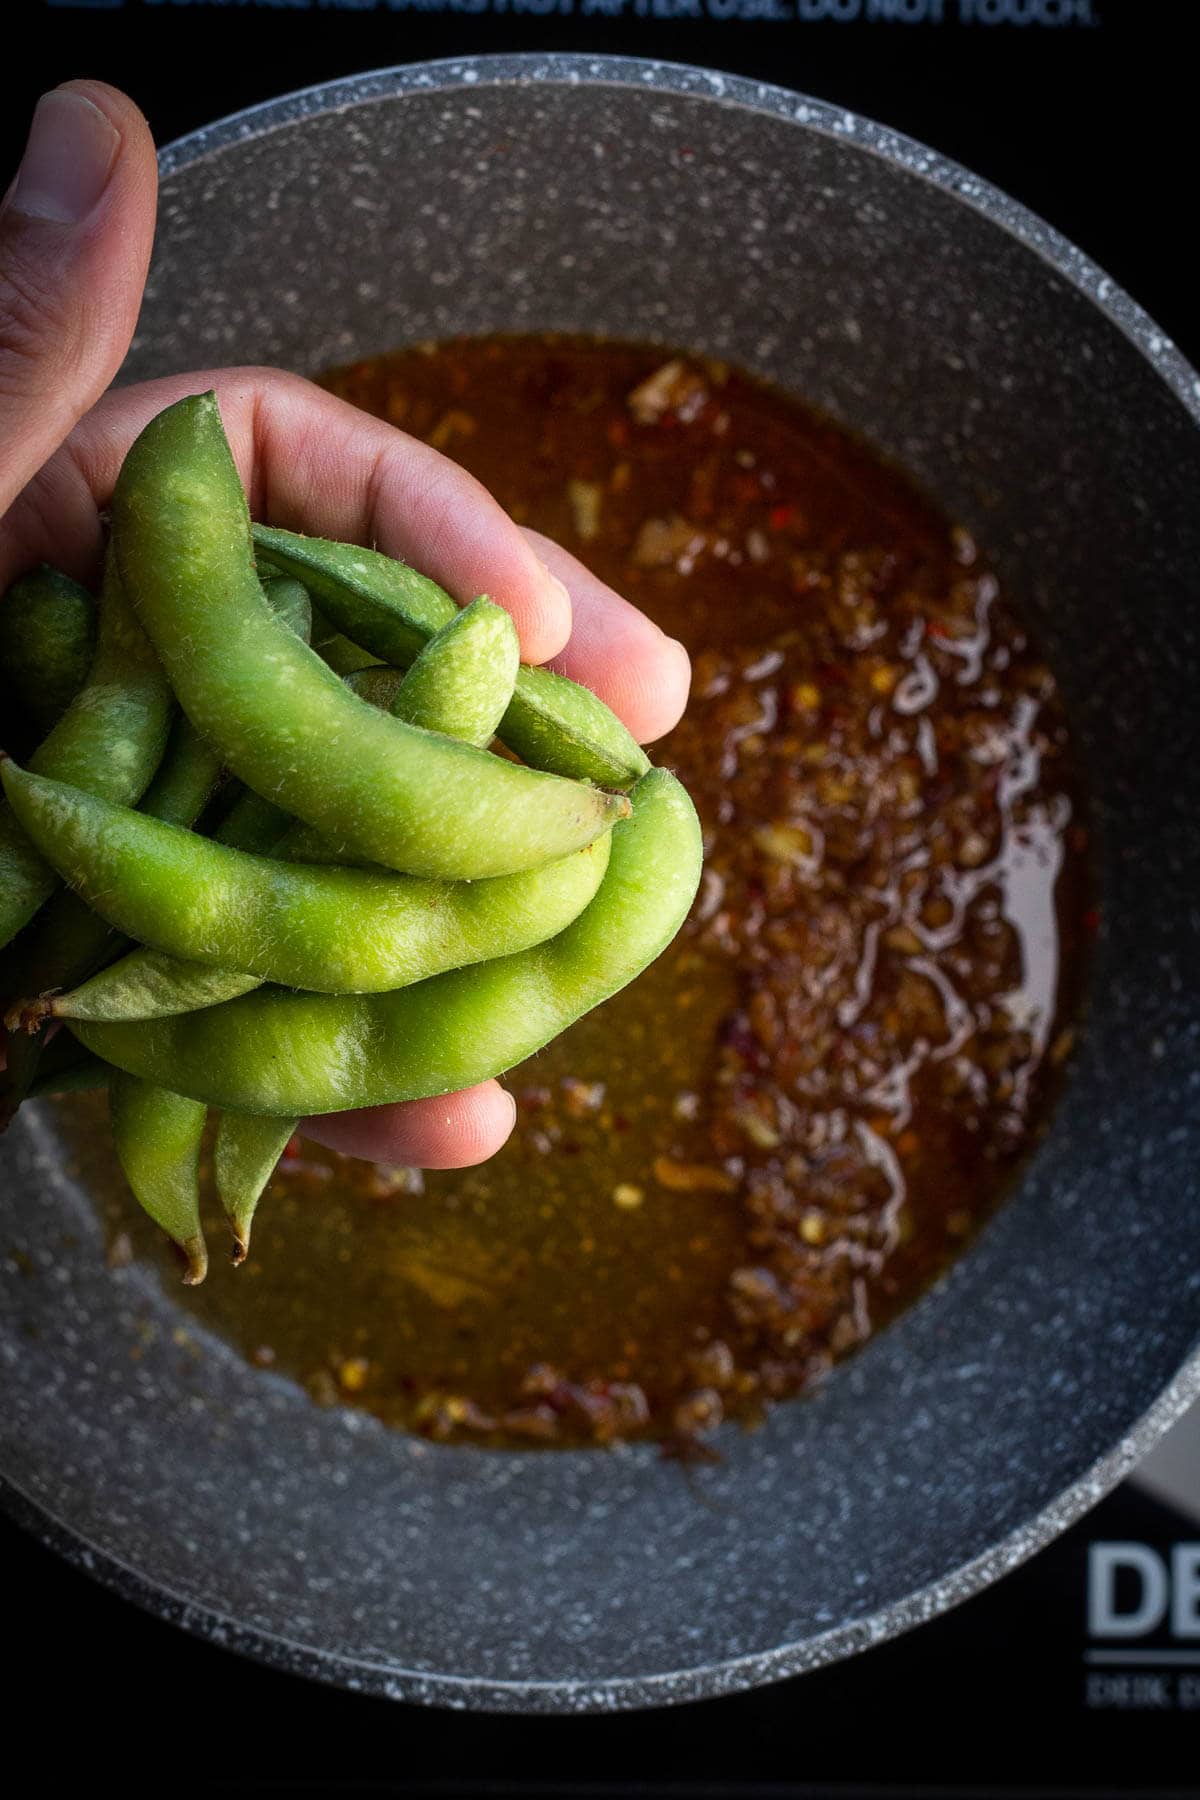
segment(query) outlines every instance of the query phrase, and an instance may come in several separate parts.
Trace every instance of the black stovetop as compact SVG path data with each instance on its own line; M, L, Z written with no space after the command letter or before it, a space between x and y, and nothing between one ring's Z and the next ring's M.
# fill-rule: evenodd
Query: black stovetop
M10 1756L23 1749L47 1777L69 1764L129 1789L502 1795L973 1794L1200 1792L1200 1598L1179 1601L1174 1638L1166 1622L1135 1639L1089 1636L1088 1585L1103 1600L1100 1545L1133 1545L1179 1586L1200 1563L1200 1527L1127 1485L1031 1563L945 1618L844 1664L754 1693L682 1708L597 1719L512 1719L428 1712L312 1686L235 1658L140 1613L1 1523L0 1569L9 1652L5 1696ZM600 49L705 64L785 83L889 122L970 165L1049 218L1125 284L1196 361L1200 356L1200 313L1182 263L1194 213L1194 66L1187 54L1191 6L1159 0L89 0L9 0L0 28L23 26L18 53L6 58L0 173L14 166L33 101L43 88L72 75L99 75L129 89L146 109L160 141L267 96L364 68L442 55L518 49ZM1146 1593L1127 1566L1109 1597L1128 1612Z

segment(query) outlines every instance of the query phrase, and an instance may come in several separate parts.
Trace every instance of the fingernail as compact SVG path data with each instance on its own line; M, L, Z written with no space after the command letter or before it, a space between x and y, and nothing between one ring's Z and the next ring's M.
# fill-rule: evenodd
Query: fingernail
M517 1121L518 1113L517 1103L514 1095L510 1090L502 1089L509 1104L511 1120L510 1127L510 1132L515 1126Z
M571 605L569 592L562 580L555 576L544 562L539 563L548 584L559 596L569 610Z
M84 95L72 89L57 89L41 97L36 107L24 156L9 199L9 209L29 217L65 224L77 224L88 216L106 187L119 145L119 135L100 109Z
M680 640L668 637L666 641L670 645L676 656L689 687L691 679L691 662L690 655L686 647Z

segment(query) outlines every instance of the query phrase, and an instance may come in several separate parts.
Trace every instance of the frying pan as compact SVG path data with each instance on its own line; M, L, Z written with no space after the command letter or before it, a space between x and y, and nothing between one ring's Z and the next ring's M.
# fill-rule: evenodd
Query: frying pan
M53 1109L29 1108L1 1152L0 1459L6 1505L44 1539L144 1606L218 1642L325 1681L434 1704L532 1710L616 1709L720 1692L802 1671L914 1626L1002 1575L1064 1528L1130 1469L1200 1388L1200 1026L1197 1022L1200 381L1144 314L1080 253L1000 193L911 141L810 99L706 71L630 60L506 56L387 70L286 97L199 132L163 153L162 224L129 378L256 359L305 370L440 334L550 328L665 340L731 359L808 396L898 459L978 535L1031 616L1064 689L1093 797L1103 918L1080 1042L1055 1120L1005 1207L944 1280L809 1399L778 1408L758 1433L724 1432L719 1467L685 1472L648 1446L601 1452L503 1454L425 1445L346 1409L318 1410L288 1380L249 1368L217 1340L176 1344L174 1291L149 1265L109 1272L95 1209L67 1162Z

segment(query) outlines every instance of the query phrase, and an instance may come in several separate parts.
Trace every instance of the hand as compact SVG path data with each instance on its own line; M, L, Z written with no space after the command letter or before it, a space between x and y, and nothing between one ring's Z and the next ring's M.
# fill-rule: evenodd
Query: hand
M207 371L104 393L124 357L136 323L153 234L157 173L146 121L127 97L99 83L75 81L40 101L22 168L0 213L0 592L23 569L44 558L84 581L97 575L102 539L101 518L125 452L148 419L180 395L214 388L255 516L294 530L379 546L434 577L462 602L484 590L513 614L526 662L547 662L599 693L643 742L673 726L686 701L690 668L685 650L557 546L517 527L475 479L423 443L363 414L296 376L261 368ZM468 1166L494 1154L516 1121L513 1098L493 1080L447 1098L326 1117L306 1123L307 1135L352 1155L431 1167Z

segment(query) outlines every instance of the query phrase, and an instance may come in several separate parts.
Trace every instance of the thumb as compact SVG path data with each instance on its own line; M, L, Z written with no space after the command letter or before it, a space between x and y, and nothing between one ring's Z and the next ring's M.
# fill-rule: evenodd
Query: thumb
M133 337L153 236L157 182L153 142L144 117L128 97L100 82L78 81L50 91L38 101L21 165L0 207L0 515L47 460L112 380Z

